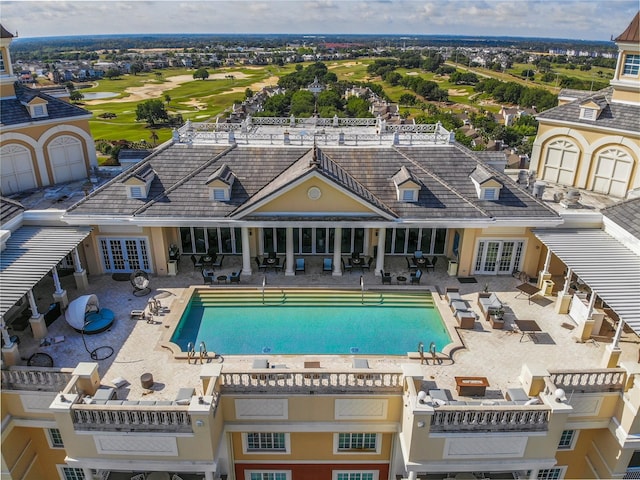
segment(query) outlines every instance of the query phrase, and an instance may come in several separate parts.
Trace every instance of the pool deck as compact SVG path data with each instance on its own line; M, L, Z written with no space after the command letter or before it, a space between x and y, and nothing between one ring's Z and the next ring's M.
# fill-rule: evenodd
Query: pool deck
M433 272L425 272L420 285L397 285L395 278L400 275L408 277L404 257L388 257L385 266L393 275L392 286L382 284L372 271L363 274L365 289L379 290L388 289L408 291L430 289L454 342L437 354L441 361L434 362L426 352L427 363L421 366L426 388L448 389L455 397L456 376L480 376L488 378L487 398L501 398L507 388L520 386L518 379L523 364L551 369L580 369L601 368L606 346L613 334L612 329L597 341L578 342L574 321L569 316L555 313L555 297L534 297L530 301L515 288L521 281L510 276L476 276L477 282L461 284L456 277L448 276L444 262ZM89 352L105 345L114 349L113 356L97 361L102 385L113 386L112 380L121 377L130 382L118 389L118 399L135 399L172 400L181 387L194 387L201 395L200 364L189 363L184 357L177 359L166 345L192 286L203 284L201 272L193 269L188 258L183 258L177 276L151 277L149 295L136 297L129 281L114 281L110 275L90 275L88 292L81 292L76 289L73 276L62 277L61 281L70 301L83 294L97 294L101 307L113 309L116 319L112 328L102 333L84 337L73 330L62 317L49 326L47 338L64 337L63 341L44 346L32 337L29 327L22 331L11 331L22 340L19 347L23 366L32 354L42 351L53 358L55 367L74 367L80 362L92 362ZM305 361L318 361L326 371L350 370L353 358L367 358L372 371L399 370L402 364L420 365L420 360L402 356L344 355L261 355L215 357L204 362L220 362L235 369L251 370L254 359L263 358L274 364L285 365L289 368L302 369ZM260 290L266 276L266 289L285 287L341 288L360 289L360 274L355 272L336 277L322 271L320 257L307 257L307 273L287 277L281 272L255 273L250 277L243 276L239 285L214 285L206 288L222 289L253 288ZM478 293L486 286L502 300L506 309L504 330L496 330L481 316L477 303ZM447 286L457 287L477 316L474 329L459 329L443 295ZM620 362L637 362L640 339L634 333L622 333ZM150 322L130 318L130 311L144 309L151 298L158 298L166 311ZM34 290L40 312L44 313L52 301L53 281L47 275ZM535 320L543 332L534 338L514 329L514 319ZM227 257L228 265L215 273L228 275L239 268L240 257ZM142 388L139 377L144 373L151 373L155 382L150 392ZM100 348L96 353L101 356L109 351Z

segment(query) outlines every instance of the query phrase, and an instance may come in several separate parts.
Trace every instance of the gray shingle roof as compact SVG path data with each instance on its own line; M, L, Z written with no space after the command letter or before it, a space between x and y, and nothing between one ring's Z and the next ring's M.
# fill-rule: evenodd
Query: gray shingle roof
M459 145L412 147L363 147L325 146L317 150L318 165L313 163L313 148L301 146L215 146L174 144L167 147L144 160L138 168L151 167L156 174L147 199L129 199L122 180L134 172L120 175L86 197L68 210L67 217L72 221L75 215L90 215L112 217L167 218L168 225L175 224L175 218L212 219L234 216L261 200L275 195L291 183L315 172L391 217L420 220L459 219L491 220L499 217L557 218L558 214L520 188L505 175L488 167L469 150ZM504 185L498 201L479 200L470 175L480 164ZM235 176L229 201L210 200L206 181L223 165L227 165ZM417 202L398 201L393 177L404 166L421 186Z
M601 210L601 213L606 217L610 219L638 239L640 239L640 197L620 202Z
M605 128L635 132L640 132L640 105L624 104L615 102L611 102L611 98L612 87L608 87L589 96L583 97L572 102L552 108L541 113L535 117L539 120L555 120L559 121L577 123ZM603 108L597 120L586 120L580 118L580 105L588 100L592 100Z
M0 225L4 224L16 216L24 211L26 209L18 202L4 197L0 197Z
M7 126L28 123L35 123L49 121L53 119L62 119L81 116L91 115L90 112L67 102L30 88L23 86L16 86L16 98L8 98L0 100L0 124ZM27 107L21 103L28 103L36 97L39 97L47 101L47 116L32 118Z

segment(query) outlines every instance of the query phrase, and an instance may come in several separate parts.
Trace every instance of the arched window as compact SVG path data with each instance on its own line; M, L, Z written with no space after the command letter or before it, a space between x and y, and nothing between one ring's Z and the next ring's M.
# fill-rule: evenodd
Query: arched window
M7 195L37 187L36 178L33 169L33 164L30 151L26 147L16 144L4 145L0 150L0 162L1 180L2 194Z
M624 151L614 148L609 148L601 152L597 155L596 166L594 172L592 191L622 198L626 196L627 188L633 169L633 161L630 155Z
M88 177L81 141L74 137L66 135L55 138L48 147L54 183L61 183Z
M576 145L567 140L561 139L550 143L547 147L543 175L543 180L563 185L573 186L580 152Z

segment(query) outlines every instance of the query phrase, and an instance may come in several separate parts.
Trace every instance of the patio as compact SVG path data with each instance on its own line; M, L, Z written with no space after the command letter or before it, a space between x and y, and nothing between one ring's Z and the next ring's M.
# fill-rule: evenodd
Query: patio
M442 362L435 362L426 354L427 362L421 366L427 387L456 391L455 376L484 376L489 380L486 398L500 398L508 388L520 386L518 380L523 364L540 365L547 369L585 369L601 367L605 344L600 341L579 342L568 315L554 313L554 297L535 296L530 302L514 288L522 282L511 276L477 276L477 283L460 283L458 279L448 275L444 258L436 267L434 272L425 272L420 285L397 285L396 277L409 275L404 257L387 257L385 268L392 276L392 285L384 284L373 272L349 273L337 276L322 272L322 257L306 257L306 272L290 277L274 270L242 277L239 285L215 284L206 288L232 289L243 287L270 288L298 286L359 289L362 277L365 289L432 290L439 310L456 346L437 353ZM116 320L111 329L98 335L83 336L74 331L62 317L49 326L47 346L32 338L29 328L11 333L20 337L20 354L24 365L33 354L40 352L51 356L56 367L74 367L80 362L93 362L89 352L107 347L113 348L114 354L98 361L102 385L115 386L113 380L123 378L128 382L117 389L118 398L138 399L148 395L154 400L173 399L181 387L196 387L196 394L201 394L200 363L174 359L170 351L159 345L168 332L170 314L187 286L204 284L201 270L193 268L188 258L182 258L176 276L151 277L149 296L135 297L130 281L114 281L111 275L90 275L88 292L77 292L72 276L60 278L70 300L87 293L96 293L102 306L114 311ZM306 361L320 361L323 368L351 368L353 355L325 356L258 355L273 363L301 369ZM458 287L462 298L469 303L477 318L473 329L459 329L444 297L446 286ZM486 288L496 293L505 306L504 329L493 329L477 307L478 293ZM371 369L377 371L396 369L402 364L420 364L420 359L406 356L367 356ZM514 328L516 318L535 320L544 334L545 342L521 341L521 333ZM54 289L52 279L46 276L34 291L40 313L46 312L51 302ZM624 333L620 345L622 349L621 361L637 362L639 338L633 333ZM164 310L150 322L130 318L131 310L143 310L152 298L158 299ZM224 366L249 370L256 355L246 356L224 356ZM228 256L224 268L215 270L215 276L229 276L240 268L241 258ZM146 372L153 373L154 383L150 391L141 387L140 376ZM204 361L218 362L218 358Z

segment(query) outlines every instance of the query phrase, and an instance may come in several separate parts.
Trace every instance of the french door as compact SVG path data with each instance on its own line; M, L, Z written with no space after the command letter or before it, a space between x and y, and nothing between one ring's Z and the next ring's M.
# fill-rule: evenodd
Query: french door
M149 272L151 269L148 244L146 238L100 238L100 244L101 256L105 273L133 272L137 270L143 270Z
M474 274L487 274L491 275L510 274L515 270L519 270L524 246L524 241L520 240L480 240L478 244L474 270Z

